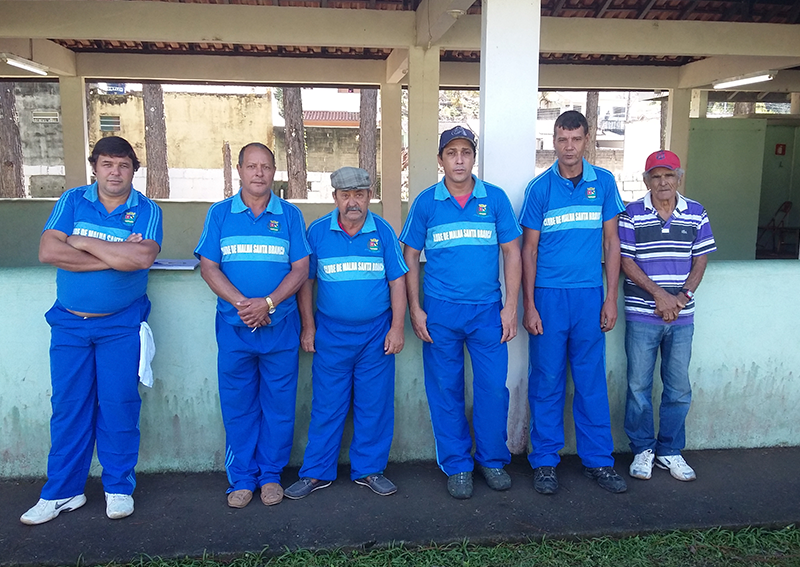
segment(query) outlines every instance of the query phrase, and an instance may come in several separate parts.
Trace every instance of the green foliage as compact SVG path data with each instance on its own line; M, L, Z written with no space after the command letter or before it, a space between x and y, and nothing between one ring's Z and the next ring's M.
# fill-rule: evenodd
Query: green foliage
M167 560L145 557L130 565L112 564L108 567L485 567L747 567L756 565L766 567L800 567L800 529L792 525L780 530L749 528L737 531L718 529L683 532L678 531L621 538L602 537L582 540L564 540L546 539L524 543L506 543L493 546L474 545L467 542L447 545L432 545L413 548L397 545L372 550L285 551L281 555L268 550L258 553L248 553L224 560L208 557Z

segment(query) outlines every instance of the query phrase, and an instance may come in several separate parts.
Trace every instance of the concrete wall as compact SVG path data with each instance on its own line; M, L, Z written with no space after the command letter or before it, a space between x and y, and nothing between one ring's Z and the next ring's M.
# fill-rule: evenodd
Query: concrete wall
M755 254L761 195L762 171L767 121L754 119L698 119L690 120L689 155L686 172L685 195L699 201L707 210L717 244L716 260L740 260L755 259Z
M55 199L2 199L0 203L0 227L2 227L2 244L0 248L0 267L15 267L38 266L38 245L41 232L55 203ZM160 258L190 258L201 234L206 214L211 203L207 202L176 202L169 200L158 200L163 212L164 238ZM333 208L333 204L319 203L296 202L303 213L307 224L329 212ZM373 203L369 206L374 213L381 214L382 208L381 203ZM402 209L407 211L407 202Z
M800 283L800 264L793 261L753 262L712 262L698 293L698 311L691 373L695 394L687 425L688 449L697 449L797 445L800 440L800 349L796 349L796 337L800 335L800 304L795 299ZM153 306L150 322L154 330L158 351L154 362L155 384L152 389L141 388L143 399L140 472L223 470L224 438L217 395L214 326L215 297L196 272L152 272L149 291ZM50 395L48 356L49 330L42 315L53 302L55 270L49 267L0 269L0 296L4 297L3 323L0 327L0 410L0 477L44 476L49 433ZM406 324L406 349L397 357L395 438L390 459L397 461L434 458L433 442L422 376L421 344ZM627 452L627 440L622 429L625 389L624 322L620 322L607 339L607 366L615 449ZM299 465L306 440L311 400L310 357L301 352L296 427L292 463ZM570 398L565 409L567 428L567 453L575 453ZM748 301L731 301L734 297L749 297ZM346 460L346 444L341 457Z

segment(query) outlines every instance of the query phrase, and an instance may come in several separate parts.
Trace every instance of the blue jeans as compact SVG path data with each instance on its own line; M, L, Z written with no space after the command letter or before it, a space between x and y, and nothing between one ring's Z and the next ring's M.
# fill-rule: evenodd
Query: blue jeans
M694 325L656 324L628 321L626 325L625 345L627 357L627 377L628 385L624 429L630 440L630 447L634 455L649 449L662 456L678 455L685 446L685 421L691 402L691 387L688 373ZM661 376L663 387L659 416L659 430L657 440L654 431L652 392L654 370L659 348L661 352Z

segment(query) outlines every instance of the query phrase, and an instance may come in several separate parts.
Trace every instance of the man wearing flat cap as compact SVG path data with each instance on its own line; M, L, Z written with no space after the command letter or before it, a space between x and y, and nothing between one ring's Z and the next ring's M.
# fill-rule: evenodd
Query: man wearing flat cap
M473 491L473 470L476 464L492 490L508 490L512 482L503 467L510 462L510 453L506 443L509 394L507 387L508 353L506 342L514 338L517 330L517 305L521 275L519 239L522 232L508 197L502 189L478 179L471 173L476 157L475 134L462 126L441 133L438 160L445 173L442 180L419 194L410 209L400 240L405 244L404 255L410 269L407 280L410 315L415 334L423 341L423 359L426 389L436 446L437 463L448 477L447 490L456 499L470 498ZM465 410L464 345L469 350L473 371L473 420L476 450L472 457L473 443ZM424 248L427 260L424 279L424 304L420 302L420 255ZM499 256L502 251L507 301L504 307L499 278Z
M698 203L677 193L684 176L678 155L662 149L647 158L643 178L649 192L642 198L629 204L620 217L621 266L626 276L624 284L626 327L625 341L628 385L624 428L630 440L630 447L635 456L629 470L630 477L649 480L654 465L666 470L679 481L693 481L697 476L681 455L685 442L685 421L691 402L689 371L693 333L694 296L706 269L708 254L717 249L705 209ZM661 379L663 384L658 435L654 431L652 392L654 370L659 350L661 354Z
M314 353L312 367L313 398L309 435L299 479L285 491L286 498L299 499L330 485L337 478L337 466L345 421L352 398L354 431L350 449L351 480L382 496L392 495L398 489L384 474L393 438L395 357L403 348L406 296L404 275L408 271L394 231L385 220L369 211L372 187L368 173L361 168L343 167L332 173L331 181L336 209L312 223L306 232L311 249L309 278L297 294L302 326L301 345L306 352ZM317 281L316 315L312 306L313 285Z

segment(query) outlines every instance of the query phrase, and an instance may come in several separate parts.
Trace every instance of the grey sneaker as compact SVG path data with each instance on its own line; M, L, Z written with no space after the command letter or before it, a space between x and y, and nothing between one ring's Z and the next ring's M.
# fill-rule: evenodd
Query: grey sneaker
M331 485L333 481L313 479L308 477L303 477L284 491L284 496L290 499L300 499L305 497L317 490L325 488Z
M105 492L106 506L106 514L109 519L121 519L130 516L134 511L134 500L131 495L116 493L109 493Z
M511 478L508 474L502 467L498 468L492 468L479 465L478 468L481 473L484 477L487 483L492 490L503 491L510 489L512 484Z
M534 488L538 493L546 495L554 494L558 489L558 481L555 469L555 467L549 466L542 466L534 469Z
M51 500L41 499L32 507L20 517L20 521L24 524L29 525L38 525L49 521L55 518L62 512L66 512L75 510L86 504L86 498L84 494L80 494L72 497L61 499Z
M647 480L651 478L655 455L651 449L648 449L635 455L634 459L629 469L629 473L631 477L643 480Z
M595 479L599 486L613 493L622 493L627 490L627 486L623 478L618 475L612 467L600 467L592 468L584 467L584 475L589 478Z
M386 496L391 495L398 491L395 484L381 474L373 474L353 480L356 484L370 488L375 493L381 496Z
M472 470L459 473L448 476L447 489L451 496L457 499L467 499L471 497L473 492L473 487Z
M695 471L689 466L681 455L671 455L669 456L658 456L655 461L656 466L664 470L668 470L673 478L682 481L692 481L696 479Z

